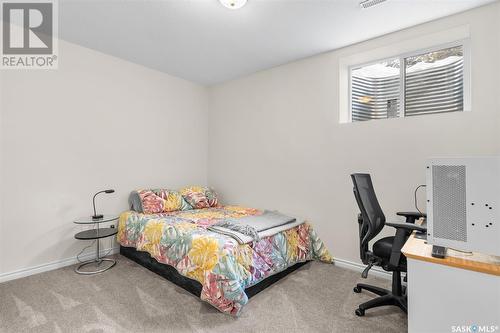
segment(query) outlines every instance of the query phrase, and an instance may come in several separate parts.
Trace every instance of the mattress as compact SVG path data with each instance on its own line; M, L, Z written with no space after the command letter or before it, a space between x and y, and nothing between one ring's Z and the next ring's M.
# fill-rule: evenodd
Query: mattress
M200 298L212 305L222 312L233 315L238 315L249 300L244 290L269 277L283 271L297 263L315 260L331 263L332 257L309 223L305 223L290 229L248 244L240 244L234 239L228 236L207 230L207 227L224 219L261 214L260 210L236 206L223 206L219 207L155 214L143 214L132 211L125 212L120 215L117 238L121 246L134 248L148 253L158 262L172 266L182 275L197 281L202 285Z

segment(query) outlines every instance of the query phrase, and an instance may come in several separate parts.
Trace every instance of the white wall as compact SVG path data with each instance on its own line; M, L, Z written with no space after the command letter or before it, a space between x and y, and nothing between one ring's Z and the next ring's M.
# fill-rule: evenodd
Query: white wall
M207 178L207 88L72 44L59 41L59 69L52 71L0 71L2 86L0 93L0 123L2 202L0 218L0 275L73 257L88 243L75 240L72 235L81 229L71 222L76 217L91 214L91 195L99 189L114 188L117 193L98 197L98 210L110 213L119 213L127 208L127 196L132 189L153 186L179 187L188 184L206 184Z
M3 210L3 199L4 187L2 173L3 175L3 148L2 150L3 144L3 134L2 136L3 128L3 95L4 94L0 93L0 274L4 271L3 268L3 254L2 256L3 250L2 244L3 226L3 218L2 214ZM1 70L0 73L0 92L4 91L3 90L3 78Z
M336 51L292 63L211 88L209 126L209 184L221 192L228 201L257 207L277 209L289 213L308 217L335 257L359 262L357 212L349 175L354 172L368 172L372 174L379 200L389 220L396 220L395 211L413 210L413 191L416 186L425 182L424 167L426 158L435 155L461 155L500 154L500 4L491 5L385 36ZM342 59L356 54L463 25L470 25L472 61L472 112L465 112L344 124L339 124L339 65Z

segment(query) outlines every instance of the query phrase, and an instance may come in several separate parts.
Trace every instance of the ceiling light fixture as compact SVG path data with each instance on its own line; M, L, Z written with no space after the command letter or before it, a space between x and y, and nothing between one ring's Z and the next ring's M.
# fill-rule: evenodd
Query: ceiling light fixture
M243 7L247 2L247 0L219 0L222 5L227 8L232 9L239 9Z
M362 9L364 9L377 5L386 1L387 0L364 0L366 1L361 1L359 4Z

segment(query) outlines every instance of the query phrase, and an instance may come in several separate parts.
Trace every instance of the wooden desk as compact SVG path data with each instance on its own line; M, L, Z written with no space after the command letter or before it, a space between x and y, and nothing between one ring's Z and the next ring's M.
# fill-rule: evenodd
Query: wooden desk
M460 268L493 275L500 276L500 257L492 256L479 253L466 253L447 249L446 258L442 259L432 257L432 245L427 244L425 240L416 238L414 234L412 234L405 244L402 251L408 259L409 258L423 261Z
M407 258L408 278L408 331L412 333L417 332L500 332L500 257L491 256L477 253L464 253L448 249L446 258L440 259L431 256L432 245L427 244L425 240L419 239L412 234L403 247L402 251ZM475 331L473 325L477 326Z

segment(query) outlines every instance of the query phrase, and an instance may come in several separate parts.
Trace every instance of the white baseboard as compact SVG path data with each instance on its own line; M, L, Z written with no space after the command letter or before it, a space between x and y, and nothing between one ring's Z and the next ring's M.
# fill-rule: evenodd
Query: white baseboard
M78 263L76 256L74 257L68 258L32 267L10 272L0 274L0 283L36 274L53 270ZM356 271L361 272L365 269L366 266L362 264L338 258L334 258L334 265ZM391 279L392 274L377 267L373 267L368 274L387 279ZM119 247L103 249L100 252L101 255L119 253ZM95 257L95 253L91 252L83 255L79 258L83 261L91 259Z
M67 266L73 265L78 263L77 256L52 262L23 269L11 272L4 273L0 274L0 283L36 274L53 270ZM119 253L119 247L114 247L112 248L103 249L100 251L100 255L113 254ZM95 252L91 252L80 256L80 260L84 261L89 260L95 257Z
M339 266L337 267L345 268L360 272L361 273L366 267L366 265L338 258L334 258L334 265ZM371 275L379 277L386 279L392 279L392 274L389 272L383 270L383 269L376 267L372 267L369 272L369 275Z

